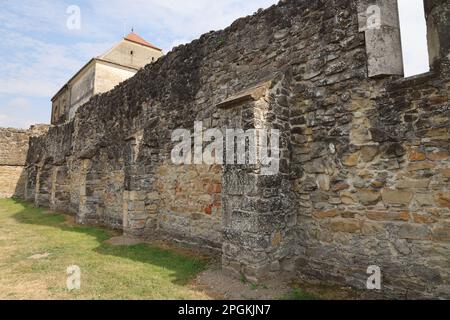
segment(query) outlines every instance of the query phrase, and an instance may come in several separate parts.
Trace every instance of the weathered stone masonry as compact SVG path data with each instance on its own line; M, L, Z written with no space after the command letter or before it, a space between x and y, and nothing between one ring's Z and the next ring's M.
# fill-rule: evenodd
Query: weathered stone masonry
M47 126L43 125L36 126L32 126L29 130L21 130L9 128L0 128L0 198L9 198L14 197L23 198L25 191L25 172L26 160L29 144L30 137L45 133Z
M0 129L0 198L6 198L14 196L24 196L24 180L22 175L25 167L26 155L28 147L29 137L28 133L24 131L12 129Z
M127 234L152 238L163 238L222 251L223 270L257 281L284 273L328 283L366 288L367 266L378 265L382 270L385 296L450 298L450 171L449 49L447 28L449 5L447 1L425 1L429 26L434 36L430 44L432 72L403 80L396 1L316 0L290 0L237 21L225 30L206 34L188 45L179 47L110 92L94 97L80 109L72 123L51 127L47 135L31 139L27 161L26 198L39 205L75 213L80 223L98 223L121 229ZM202 121L204 128L272 128L281 130L280 174L264 177L259 166L174 166L170 160L172 130L179 128L193 130L195 121ZM378 3L382 14L381 29L365 29L363 8Z

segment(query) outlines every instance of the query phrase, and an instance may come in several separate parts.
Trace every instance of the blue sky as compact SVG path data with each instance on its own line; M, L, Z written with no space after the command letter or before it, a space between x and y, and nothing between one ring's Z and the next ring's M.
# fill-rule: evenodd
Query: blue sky
M260 8L265 8L279 1L276 0L100 0L82 1L72 0L0 0L0 100L0 127L26 128L35 123L48 123L50 119L51 107L50 99L67 80L91 58L100 54L108 49L133 27L136 32L152 43L163 48L166 53L175 45L189 42L204 33L226 27L239 17L251 14ZM406 71L406 76L427 71L427 57L422 0L399 0ZM68 14L66 9L71 5L77 5L81 10L81 28L77 30L68 30L67 25Z

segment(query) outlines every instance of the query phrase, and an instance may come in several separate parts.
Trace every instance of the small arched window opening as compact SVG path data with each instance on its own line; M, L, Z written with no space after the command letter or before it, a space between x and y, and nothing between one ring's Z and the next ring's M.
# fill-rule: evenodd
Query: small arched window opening
M55 105L53 116L53 120L54 122L58 121L59 115L59 109L58 105Z
M423 0L398 0L402 45L404 69L405 77L408 77L424 73L429 71L428 45L427 42L427 30Z

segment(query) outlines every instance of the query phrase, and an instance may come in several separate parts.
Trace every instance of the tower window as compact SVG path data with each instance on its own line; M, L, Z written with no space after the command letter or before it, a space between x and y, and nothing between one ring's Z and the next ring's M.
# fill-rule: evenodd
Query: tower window
M130 54L133 55L134 55L134 51L130 51Z

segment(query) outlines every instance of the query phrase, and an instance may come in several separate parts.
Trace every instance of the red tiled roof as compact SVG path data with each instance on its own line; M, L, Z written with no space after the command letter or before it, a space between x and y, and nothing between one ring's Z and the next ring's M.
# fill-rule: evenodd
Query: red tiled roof
M133 32L129 33L124 39L138 44L152 48L157 50L161 51L163 50L153 45L145 40L135 33Z

